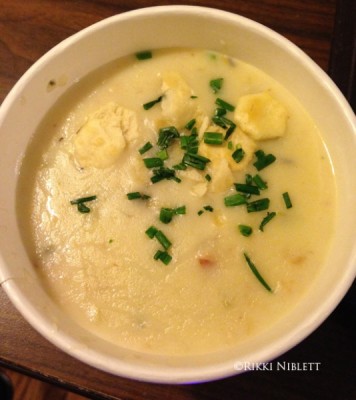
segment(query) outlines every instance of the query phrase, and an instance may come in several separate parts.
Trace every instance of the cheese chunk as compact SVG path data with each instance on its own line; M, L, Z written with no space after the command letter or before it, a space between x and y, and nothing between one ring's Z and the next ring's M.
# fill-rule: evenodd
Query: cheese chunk
M116 162L126 145L126 140L132 141L138 136L138 127L135 113L112 102L104 106L88 117L87 121L80 129L74 139L74 157L81 167L107 168Z
M236 107L234 117L236 122L240 128L254 140L263 140L277 138L283 136L286 130L288 114L286 109L280 102L276 100L267 92L262 92L264 93L253 94L242 96L239 100Z

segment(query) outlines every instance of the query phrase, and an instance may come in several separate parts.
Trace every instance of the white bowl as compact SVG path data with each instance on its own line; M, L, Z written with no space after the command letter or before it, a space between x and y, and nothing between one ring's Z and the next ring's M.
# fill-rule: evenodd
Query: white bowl
M298 343L319 326L338 304L352 283L356 272L356 215L355 211L356 188L356 133L354 113L333 82L311 59L289 41L264 26L240 16L213 9L185 6L164 6L137 10L108 18L78 33L59 44L33 65L18 82L3 103L0 110L0 185L1 189L0 210L0 282L13 303L32 326L51 342L69 354L97 368L125 377L154 382L177 383L203 381L225 377L238 373L242 362L266 362L278 356ZM43 116L62 94L80 78L102 65L122 56L142 50L169 47L188 47L205 48L225 53L250 63L263 70L285 86L295 95L309 112L322 133L333 163L338 189L338 203L336 233L324 271L307 295L292 312L269 330L236 349L207 355L186 357L171 357L148 355L114 346L86 331L67 318L43 290L24 248L18 227L15 206L16 187L22 158L31 137ZM47 90L51 79L58 83L52 91Z

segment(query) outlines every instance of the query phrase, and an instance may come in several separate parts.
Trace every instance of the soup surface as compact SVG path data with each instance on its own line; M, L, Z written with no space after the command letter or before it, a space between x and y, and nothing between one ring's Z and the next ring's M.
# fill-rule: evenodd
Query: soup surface
M141 351L165 354L199 354L232 346L264 331L291 310L305 294L320 272L332 237L336 197L332 168L320 134L305 110L286 90L260 70L224 55L202 50L178 49L138 53L105 66L76 84L50 111L36 133L22 164L18 196L19 221L30 256L50 296L78 323L113 343Z

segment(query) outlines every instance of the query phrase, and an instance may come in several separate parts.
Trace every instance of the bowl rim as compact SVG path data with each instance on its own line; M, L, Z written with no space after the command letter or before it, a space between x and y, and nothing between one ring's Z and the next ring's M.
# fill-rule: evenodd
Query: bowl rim
M0 268L0 285L5 291L12 302L28 322L48 340L62 350L87 364L100 369L106 372L137 380L159 383L188 383L209 381L231 376L244 371L236 371L231 365L231 360L216 365L196 368L187 368L174 370L161 368L159 372L149 367L140 368L135 365L129 365L120 359L113 363L105 358L99 360L96 353L80 347L77 341L60 332L53 336L53 326L39 311L35 309L22 292L20 287L13 278L7 276L1 259ZM42 56L26 71L14 86L5 99L0 108L0 124L15 100L20 89L36 71L39 66L57 55L88 34L106 27L132 18L179 12L199 16L205 15L213 18L224 19L242 25L246 28L262 33L272 40L280 43L287 52L296 54L305 67L310 70L312 76L319 75L328 89L344 111L345 116L356 131L355 117L350 106L335 84L323 70L305 53L289 40L283 36L258 22L234 13L213 8L200 6L168 5L141 8L108 17L85 28L63 40ZM319 326L337 306L352 284L356 274L356 248L350 258L350 265L336 286L332 294L318 309L318 315L309 315L301 326L297 327L274 343L274 349L265 348L252 357L256 363L274 359L287 351L299 343Z

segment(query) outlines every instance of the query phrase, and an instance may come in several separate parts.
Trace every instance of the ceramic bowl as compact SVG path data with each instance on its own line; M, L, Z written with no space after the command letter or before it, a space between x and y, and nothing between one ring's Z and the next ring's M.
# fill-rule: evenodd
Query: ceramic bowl
M244 370L243 363L259 363L271 360L295 346L321 324L341 300L354 280L356 268L356 216L355 209L356 187L356 133L354 113L333 82L307 55L289 41L266 27L243 17L214 9L185 6L165 6L141 9L111 17L93 25L63 41L42 57L28 70L14 87L0 108L0 252L0 283L15 306L32 326L46 338L65 352L90 365L117 375L151 382L178 383L199 382L230 376ZM69 319L51 300L41 286L23 245L18 227L15 206L17 181L22 158L30 139L42 118L61 95L86 74L115 59L142 50L169 47L185 47L204 48L228 54L260 68L291 91L308 111L321 131L333 164L338 193L336 232L324 269L327 273L322 274L309 292L290 314L264 333L233 349L206 355L178 357L150 355L114 346L85 330Z

